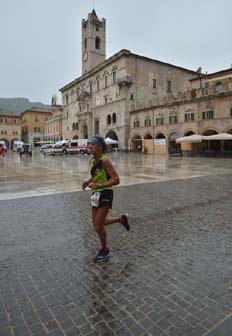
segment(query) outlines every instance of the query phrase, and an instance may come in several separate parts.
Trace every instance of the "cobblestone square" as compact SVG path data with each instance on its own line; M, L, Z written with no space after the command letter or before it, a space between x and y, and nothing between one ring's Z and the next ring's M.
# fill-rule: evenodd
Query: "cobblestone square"
M213 175L145 183L120 187L115 189L115 199L112 214L129 212L132 231L127 232L118 223L107 228L111 257L107 262L99 265L93 264L92 259L99 247L98 240L91 223L89 200L90 192L80 191L43 196L5 200L0 201L0 336L48 335L53 336L64 335L107 336L112 335L175 336L232 335L230 319L232 314L232 246L231 207L232 177L231 173L225 172L218 175ZM225 320L226 335L216 329Z

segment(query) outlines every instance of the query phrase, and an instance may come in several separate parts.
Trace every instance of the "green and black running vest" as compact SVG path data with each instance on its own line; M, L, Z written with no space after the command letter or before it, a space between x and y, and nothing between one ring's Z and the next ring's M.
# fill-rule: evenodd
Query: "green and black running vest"
M102 154L98 162L95 165L94 159L93 157L90 161L90 164L92 180L95 184L102 184L106 182L110 179L110 177L105 170L103 166L103 160L107 159L106 158L106 155ZM114 188L110 187L105 187L103 188L102 188L94 190L94 191L111 190Z

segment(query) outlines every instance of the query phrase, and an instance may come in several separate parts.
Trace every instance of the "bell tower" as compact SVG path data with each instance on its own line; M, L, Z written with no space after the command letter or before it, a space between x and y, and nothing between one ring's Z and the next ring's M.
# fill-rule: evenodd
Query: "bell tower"
M82 22L82 76L86 73L91 70L106 59L106 20L103 18L101 21L98 17L94 9L89 15L87 20L83 19Z

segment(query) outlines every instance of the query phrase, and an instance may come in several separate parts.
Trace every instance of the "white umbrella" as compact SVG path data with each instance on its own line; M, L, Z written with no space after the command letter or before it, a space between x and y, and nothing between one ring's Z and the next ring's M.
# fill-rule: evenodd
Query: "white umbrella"
M112 138L107 137L105 140L105 142L107 145L112 144L118 144L118 141L116 140L110 139Z
M177 139L176 142L177 143L198 143L202 141L203 140L203 136L202 135L192 134L194 135L186 136L182 137Z
M220 134L216 134L208 136L203 136L203 140L232 140L232 135L227 133L218 133Z

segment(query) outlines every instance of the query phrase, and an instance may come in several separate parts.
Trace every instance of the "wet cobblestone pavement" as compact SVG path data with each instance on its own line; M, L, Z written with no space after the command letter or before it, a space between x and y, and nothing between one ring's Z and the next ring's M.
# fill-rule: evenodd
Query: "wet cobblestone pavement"
M212 332L216 336L214 328L232 315L232 238L231 209L232 174L222 174L218 176L206 176L181 180L159 182L116 188L115 197L113 214L129 211L132 231L126 232L120 224L115 224L107 228L111 253L110 260L100 265L92 264L92 258L98 249L98 241L91 224L89 201L90 192L76 192L4 201L0 202L0 336L48 335L53 336L65 335L108 336L113 335L202 336ZM232 335L232 331L228 329L226 336Z

